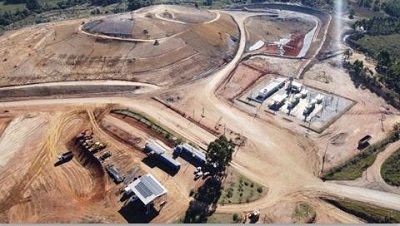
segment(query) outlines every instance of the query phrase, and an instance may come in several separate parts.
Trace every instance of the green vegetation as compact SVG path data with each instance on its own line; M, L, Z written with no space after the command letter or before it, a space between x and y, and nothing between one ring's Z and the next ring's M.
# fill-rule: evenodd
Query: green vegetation
M242 220L240 215L239 217L238 215L238 221L234 221L233 219L233 215L231 214L224 214L216 213L207 218L206 222L202 222L204 223L215 224L223 224L223 223L227 224L227 223L231 224L239 222L239 219ZM184 223L184 217L180 217L177 222L173 222L176 223Z
M394 128L386 138L370 146L361 152L357 155L336 167L333 168L326 173L322 178L325 180L353 180L362 176L363 171L373 164L376 158L377 154L384 150L388 144L395 142L400 139L400 125L396 125Z
M372 56L376 59L377 59L381 51L387 51L390 55L390 57L395 58L400 58L400 34L392 34L390 35L376 35L378 36L365 35L361 38L355 41L354 44L355 44L360 47L359 49L371 56Z
M390 15L395 17L400 18L400 0L391 0L387 2L382 4L382 7L386 13Z
M368 8L372 7L374 11L378 11L382 10L387 13L385 17L376 17L360 20L355 23L354 27L356 31L348 40L350 45L354 48L362 51L372 57L378 62L376 68L378 75L373 75L372 73L368 74L368 69L364 69L361 63L356 61L357 65L352 65L345 61L345 66L349 68L352 76L353 80L360 81L368 88L372 91L378 93L382 93L384 98L395 107L400 109L400 33L400 0L390 0L386 1L358 0L359 5ZM353 69L360 67L358 71Z
M258 199L265 194L264 189L261 189L261 193L257 192L258 188L262 188L262 186L251 181L238 173L231 168L227 168L228 176L224 177L212 177L206 180L204 184L195 191L191 191L190 196L194 198L190 203L184 217L179 219L177 223L231 223L240 222L244 219L238 214L214 214L218 203L222 204L227 203L240 203L253 201Z
M400 212L395 211L388 209L368 205L358 202L352 202L340 200L326 200L330 203L336 206L344 211L354 215L362 219L363 219L369 223L400 223Z
M218 202L223 205L224 204L234 204L251 202L256 200L260 198L265 195L264 190L262 186L256 183L251 181L247 178L241 175L231 168L228 168L228 175L224 182L221 196Z
M382 164L381 173L382 177L385 181L387 183L393 186L400 186L400 149L399 149L385 161L383 165Z
M165 129L156 123L152 120L136 112L134 112L128 109L114 109L110 111L112 113L132 118L144 124L150 129L158 133L162 136L169 140L172 144L177 145L183 142L184 140L183 138L177 135L176 134Z
M198 188L197 192L194 195L194 200L190 201L189 206L186 212L184 217L181 221L184 223L206 223L211 215L215 212L217 202L221 195L221 187L222 183L220 179L216 177L212 177L207 179L202 186Z
M316 217L316 213L314 209L309 204L305 203L300 203L295 209L293 215L292 214L292 219L296 222L313 223Z
M228 141L226 137L223 135L217 139L209 144L206 152L206 156L207 162L205 168L212 174L222 174L224 173L226 168L232 160L232 155L234 151L235 145L232 140Z

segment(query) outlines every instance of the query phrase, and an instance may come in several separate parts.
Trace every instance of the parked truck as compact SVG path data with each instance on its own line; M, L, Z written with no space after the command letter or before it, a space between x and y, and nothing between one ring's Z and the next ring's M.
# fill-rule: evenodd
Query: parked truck
M58 160L61 162L63 162L68 161L72 159L74 155L71 151L67 152L62 154L63 155L58 156Z

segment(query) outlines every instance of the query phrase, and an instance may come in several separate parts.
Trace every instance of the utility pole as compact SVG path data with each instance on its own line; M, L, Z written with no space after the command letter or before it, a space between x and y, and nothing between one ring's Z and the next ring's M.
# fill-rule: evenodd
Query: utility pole
M386 117L384 113L382 113L380 119L379 119L381 122L382 131L384 132L385 131L384 128L384 123L383 123L386 119Z
M337 97L336 106L335 110L337 113L338 109L339 101L339 97Z
M328 140L325 150L324 154L322 158L322 163L320 175L321 176L323 172L324 164L326 156L326 155L328 148L329 144L329 140Z

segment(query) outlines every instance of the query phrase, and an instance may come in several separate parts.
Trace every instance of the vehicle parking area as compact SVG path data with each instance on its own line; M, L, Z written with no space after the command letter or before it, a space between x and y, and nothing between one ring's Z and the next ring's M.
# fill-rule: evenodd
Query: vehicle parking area
M312 87L303 85L293 78L292 82L290 77L277 76L273 75L266 75L260 79L251 87L236 99L235 103L243 106L255 116L265 113L277 115L282 117L289 121L294 121L299 123L304 126L316 131L321 132L351 108L356 102L350 99L340 96ZM277 83L275 87L273 83Z

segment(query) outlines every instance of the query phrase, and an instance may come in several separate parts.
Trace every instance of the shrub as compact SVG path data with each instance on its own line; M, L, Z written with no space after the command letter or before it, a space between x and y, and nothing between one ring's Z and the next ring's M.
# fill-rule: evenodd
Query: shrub
M263 192L263 188L262 187L258 187L257 190L258 193L262 193Z
M238 218L238 214L236 213L234 213L232 217L233 221L236 222L237 222Z

